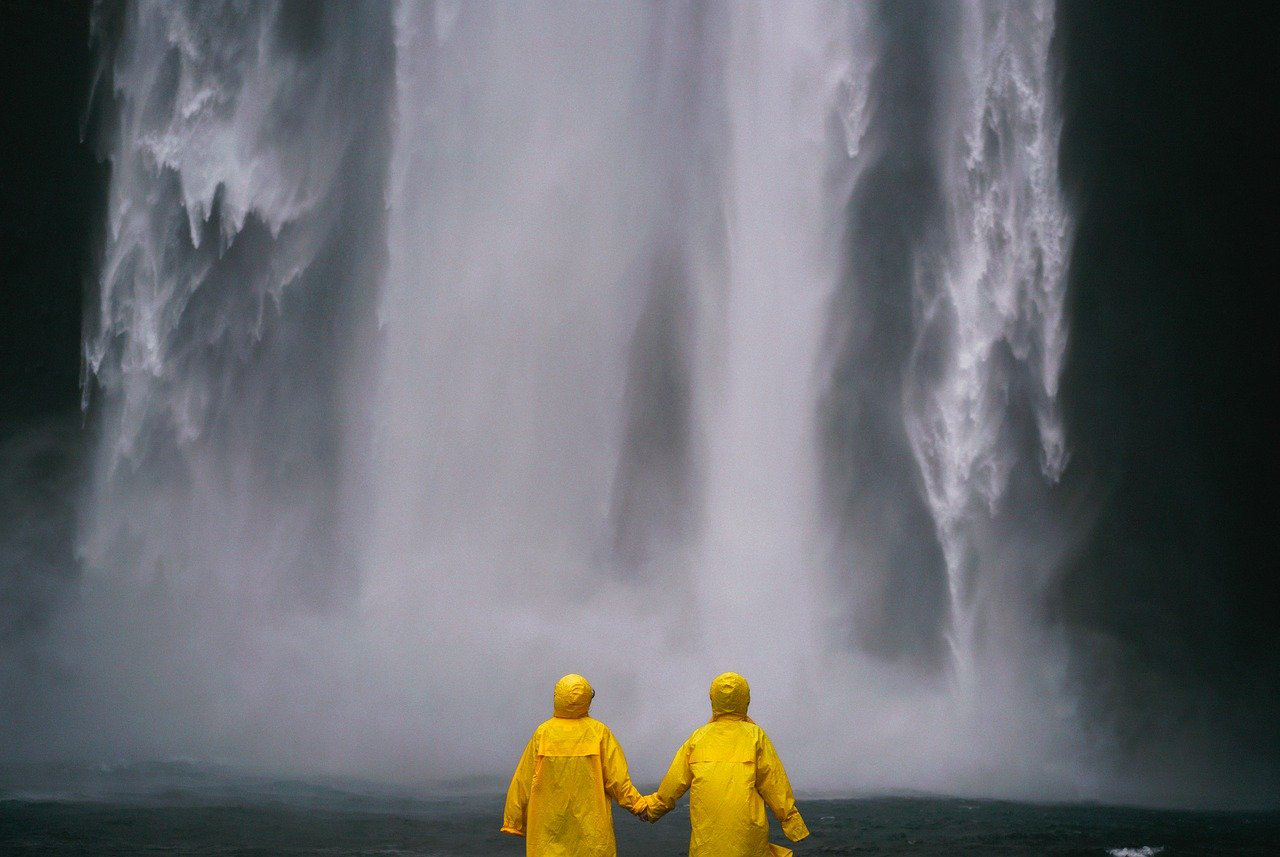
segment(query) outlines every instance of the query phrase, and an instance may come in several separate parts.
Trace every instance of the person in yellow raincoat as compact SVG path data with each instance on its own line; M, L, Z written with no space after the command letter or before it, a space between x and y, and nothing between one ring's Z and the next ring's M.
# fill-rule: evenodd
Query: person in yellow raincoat
M794 843L810 835L796 805L790 782L767 734L746 715L751 695L746 679L735 673L724 673L713 680L710 689L712 720L695 731L677 752L656 793L646 796L646 818L653 823L673 808L685 791L690 791L691 834L688 857L790 857L792 850L768 842L769 829L765 813L766 804L778 820L786 836Z
M553 717L536 727L517 766L506 797L502 832L525 837L527 857L616 857L610 798L637 816L644 812L646 802L631 782L624 753L607 725L587 715L595 691L583 676L570 673L556 683L553 696Z

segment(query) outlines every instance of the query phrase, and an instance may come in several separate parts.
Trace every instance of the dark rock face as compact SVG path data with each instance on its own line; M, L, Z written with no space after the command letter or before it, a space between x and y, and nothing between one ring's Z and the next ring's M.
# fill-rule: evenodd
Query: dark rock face
M1063 380L1063 396L1074 458L1061 490L1068 502L1092 508L1090 525L1057 590L1056 610L1072 632L1081 688L1120 749L1167 775L1171 735L1178 734L1222 765L1183 774L1237 792L1276 793L1280 746L1273 715L1280 703L1280 626L1271 615L1277 599L1274 461L1265 415L1275 410L1276 337L1265 331L1262 212L1273 205L1276 170L1261 130L1274 98L1258 97L1264 52L1252 17L1243 10L1211 10L1184 3L1157 8L1095 7L1072 0L1059 5L1058 34L1064 96L1063 177L1078 216L1069 295L1072 342Z

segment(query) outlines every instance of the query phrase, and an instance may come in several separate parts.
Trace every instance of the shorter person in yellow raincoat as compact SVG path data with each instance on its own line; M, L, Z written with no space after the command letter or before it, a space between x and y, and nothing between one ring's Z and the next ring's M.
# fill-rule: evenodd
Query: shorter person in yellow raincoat
M645 797L647 820L655 821L672 809L685 791L690 791L691 834L688 857L790 857L792 850L770 843L765 805L773 812L790 841L799 841L810 834L798 810L788 778L767 734L746 715L751 694L746 679L735 673L724 673L713 680L710 689L712 720L695 731L679 749L657 791Z
M624 753L606 725L586 715L595 692L584 677L572 673L558 680L553 693L553 717L537 726L514 772L506 799L502 832L525 837L527 857L616 857L610 798L636 815L644 813L645 801L631 782Z

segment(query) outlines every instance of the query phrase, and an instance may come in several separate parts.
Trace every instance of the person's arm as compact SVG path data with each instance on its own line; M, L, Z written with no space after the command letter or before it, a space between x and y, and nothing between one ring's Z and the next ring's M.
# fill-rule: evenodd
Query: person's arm
M525 836L526 812L536 763L535 746L535 736L530 738L516 768L507 793L504 811L504 817L501 832L519 836Z
M654 823L673 808L680 798L690 787L692 780L692 771L689 759L689 746L687 741L677 751L669 769L656 792L645 797L647 804L646 819Z
M796 806L793 792L784 768L767 735L761 731L761 743L757 748L756 771L756 788L780 824L785 835L792 841L799 841L808 836L809 832Z
M601 743L601 757L604 786L606 793L621 806L636 815L643 815L647 802L634 786L630 778L625 755L610 730L605 727Z

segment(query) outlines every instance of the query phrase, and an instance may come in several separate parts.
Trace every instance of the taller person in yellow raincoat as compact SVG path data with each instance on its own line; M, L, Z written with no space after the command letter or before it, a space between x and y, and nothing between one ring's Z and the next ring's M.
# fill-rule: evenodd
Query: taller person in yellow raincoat
M746 715L751 695L745 678L735 673L724 673L713 680L710 689L712 716L710 722L696 730L678 750L669 769L656 792L646 797L648 820L655 821L673 808L685 791L690 791L691 834L688 857L790 857L792 850L768 842L769 829L764 807L769 806L790 841L799 841L810 834L798 810L788 778L767 734Z
M553 717L537 726L517 766L507 794L501 831L525 837L527 857L616 857L616 849L609 798L635 814L642 814L647 804L631 782L624 753L607 726L587 715L595 691L583 676L570 674L557 681L553 697Z

